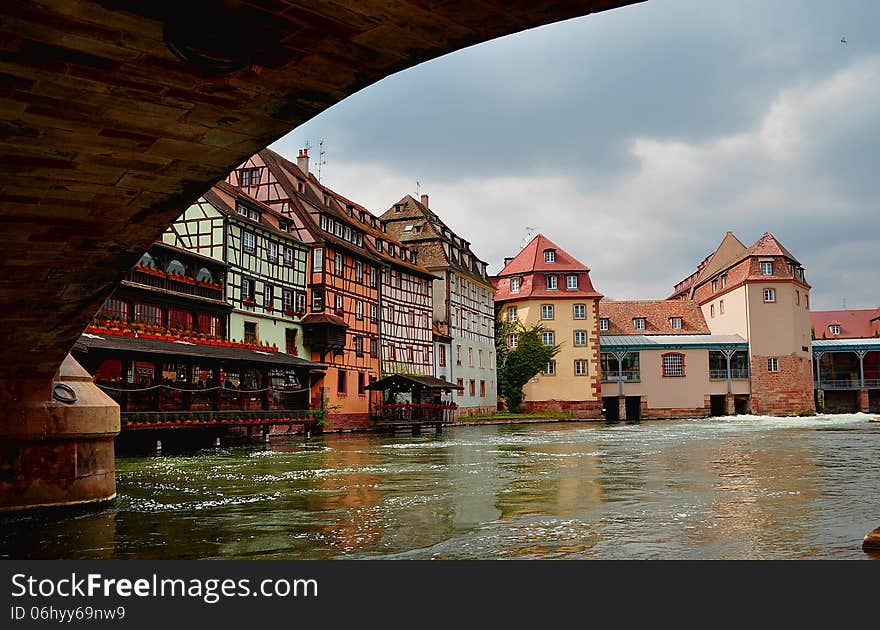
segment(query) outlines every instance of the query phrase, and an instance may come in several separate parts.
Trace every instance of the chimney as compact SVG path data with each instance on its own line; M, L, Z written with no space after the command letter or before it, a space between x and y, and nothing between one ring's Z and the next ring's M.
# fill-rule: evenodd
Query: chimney
M300 170L308 176L309 170L309 161L308 148L304 149L300 149L297 159L297 165Z
M429 208L429 196L426 194L422 194L420 200L422 205L426 207L427 208Z

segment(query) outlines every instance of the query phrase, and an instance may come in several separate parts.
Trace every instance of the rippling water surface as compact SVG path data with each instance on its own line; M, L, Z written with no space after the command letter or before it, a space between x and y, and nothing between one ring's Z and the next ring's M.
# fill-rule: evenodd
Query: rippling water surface
M0 557L65 558L846 558L866 558L860 548L862 535L880 525L880 424L868 423L868 415L852 415L789 419L746 416L612 425L574 423L457 427L437 436L333 434L311 439L281 438L259 446L212 449L181 455L118 458L117 465L118 498L106 509L7 517L0 522Z

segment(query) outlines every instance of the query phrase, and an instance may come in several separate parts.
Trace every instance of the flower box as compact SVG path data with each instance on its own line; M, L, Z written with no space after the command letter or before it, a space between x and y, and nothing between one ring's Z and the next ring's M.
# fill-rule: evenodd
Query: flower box
M255 307L256 305L256 301L247 299L243 300L242 299L242 304L247 307Z

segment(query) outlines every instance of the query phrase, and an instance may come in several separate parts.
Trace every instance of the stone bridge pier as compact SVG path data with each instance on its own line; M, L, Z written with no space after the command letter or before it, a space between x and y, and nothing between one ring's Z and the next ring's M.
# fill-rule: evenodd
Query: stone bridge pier
M0 512L37 507L84 504L105 501L115 497L114 437L120 432L119 406L95 385L91 376L68 355L61 365L51 384L5 381L4 420L0 425Z

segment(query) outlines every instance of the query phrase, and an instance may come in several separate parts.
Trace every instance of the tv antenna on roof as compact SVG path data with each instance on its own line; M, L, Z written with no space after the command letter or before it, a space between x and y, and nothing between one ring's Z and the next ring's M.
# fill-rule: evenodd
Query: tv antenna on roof
M416 181L417 187L417 196L421 195L420 194L420 181L418 180Z
M526 238L526 242L531 241L533 235L536 228L529 226L525 227L527 235Z
M322 172L322 166L328 164L325 158L326 152L324 149L324 144L325 142L322 138L319 142L319 148L317 166L317 175L319 183L321 182Z

